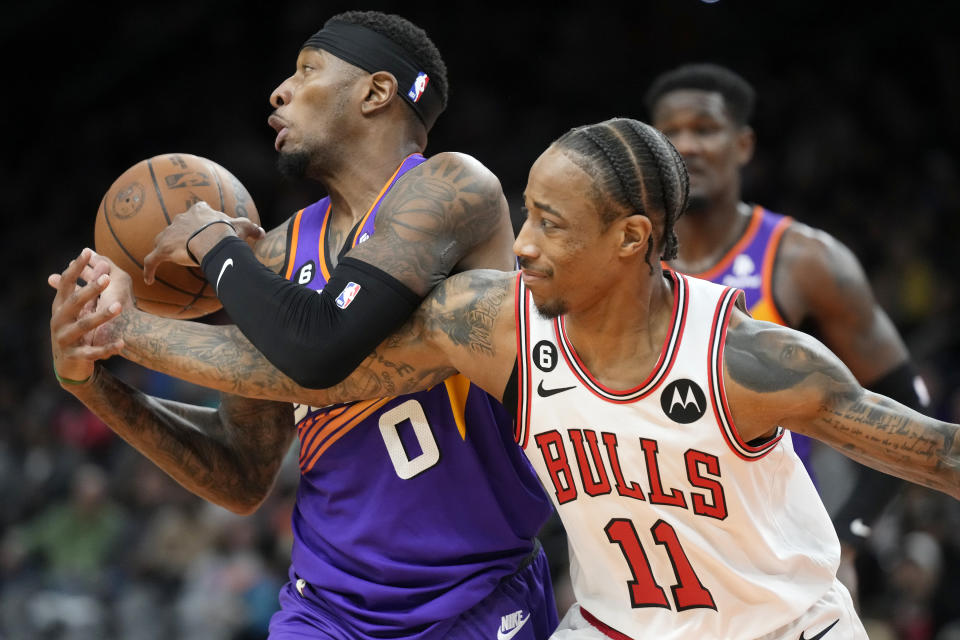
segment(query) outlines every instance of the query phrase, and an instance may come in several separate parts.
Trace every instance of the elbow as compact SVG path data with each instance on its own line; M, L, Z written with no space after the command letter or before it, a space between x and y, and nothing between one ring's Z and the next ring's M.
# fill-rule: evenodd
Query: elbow
M257 500L255 501L246 501L242 502L238 501L233 501L229 504L223 505L226 509L237 515L244 516L249 516L256 512L257 510L263 502L263 500Z
M247 490L242 492L237 492L232 495L226 500L221 500L217 501L218 505L237 515L244 516L249 516L256 512L266 499L270 492L269 489L265 491L258 488L251 487Z
M249 495L239 495L235 493L230 495L212 494L199 492L196 494L211 504L216 505L233 513L238 515L245 516L253 514L260 506L264 501L266 497L265 493L259 496Z
M251 477L244 481L231 486L228 494L221 494L211 501L237 515L246 516L255 513L266 500L272 491L274 483L275 474Z

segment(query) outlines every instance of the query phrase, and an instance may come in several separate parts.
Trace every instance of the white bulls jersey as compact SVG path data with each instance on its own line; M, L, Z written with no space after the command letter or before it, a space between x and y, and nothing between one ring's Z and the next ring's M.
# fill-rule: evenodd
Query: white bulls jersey
M746 639L759 637L795 620L833 586L839 559L839 543L827 513L784 430L764 442L745 443L739 438L724 394L722 360L726 330L739 290L668 272L674 291L673 319L658 362L648 377L630 390L613 390L594 379L564 335L564 319L548 320L540 317L519 277L517 294L519 385L517 437L557 507L568 536L573 590L586 618L612 638Z

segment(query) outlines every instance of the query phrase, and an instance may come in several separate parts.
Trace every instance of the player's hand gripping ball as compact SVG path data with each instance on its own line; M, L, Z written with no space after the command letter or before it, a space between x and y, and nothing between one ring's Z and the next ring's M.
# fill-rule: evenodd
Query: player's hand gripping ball
M167 262L159 265L154 283L147 285L143 278L143 259L154 248L154 239L174 218L200 200L232 217L245 217L259 225L259 216L251 196L238 179L223 167L208 159L184 153L170 153L156 156L135 164L118 177L105 194L98 210L95 227L95 247L97 252L108 257L131 276L137 308L160 316L184 319L200 317L218 310L222 306L200 269Z

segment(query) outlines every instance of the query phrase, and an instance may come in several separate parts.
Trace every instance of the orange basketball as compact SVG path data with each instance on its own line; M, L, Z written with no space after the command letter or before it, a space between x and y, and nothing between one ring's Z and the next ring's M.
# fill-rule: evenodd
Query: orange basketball
M97 252L108 257L130 274L138 308L160 316L185 319L204 316L221 308L221 304L198 267L187 267L165 262L159 266L154 284L148 285L143 281L143 259L153 249L155 236L169 225L174 216L182 213L201 200L232 217L245 217L259 224L259 215L250 195L237 178L219 164L205 158L183 153L170 153L143 160L125 171L110 187L103 198L97 214L95 228L95 247Z

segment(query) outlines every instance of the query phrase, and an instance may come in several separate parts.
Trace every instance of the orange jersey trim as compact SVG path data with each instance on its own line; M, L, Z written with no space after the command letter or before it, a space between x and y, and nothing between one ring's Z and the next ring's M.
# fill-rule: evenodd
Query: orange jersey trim
M319 234L318 247L318 267L324 277L325 282L329 282L330 277L330 273L327 267L326 242L326 238L332 205L332 202L329 202L324 217Z
M761 303L765 303L764 313L765 317L760 319L771 321L786 327L787 323L778 311L773 294L773 272L777 251L779 247L784 233L794 219L784 216L771 233L770 240L765 251L762 270L762 294Z
M688 273L688 275L707 280L711 280L725 270L729 265L744 249L752 241L758 230L763 217L763 208L756 204L753 209L751 219L747 228L742 236L726 254L711 268L705 272L697 273Z
M448 395L449 402L457 428L461 438L465 440L466 434L465 407L471 384L470 380L461 374L457 373L443 381Z
M405 157L391 176L386 182L370 207L359 223L355 228L351 239L350 246L352 247L356 246L357 235L364 227L371 214L383 197L388 189L392 185L404 163L411 157L415 155L419 155L418 151Z
M288 265L284 276L288 281L291 278L296 261L296 251L298 244L300 224L302 220L304 209L300 209L296 214L292 223L293 227L288 252Z
M318 459L331 445L370 415L393 398L389 397L369 401L359 402L351 406L341 414L326 422L321 423L316 421L304 429L300 435L301 443L316 434L316 439L307 451L302 451L300 457L301 473L308 473L313 467Z

